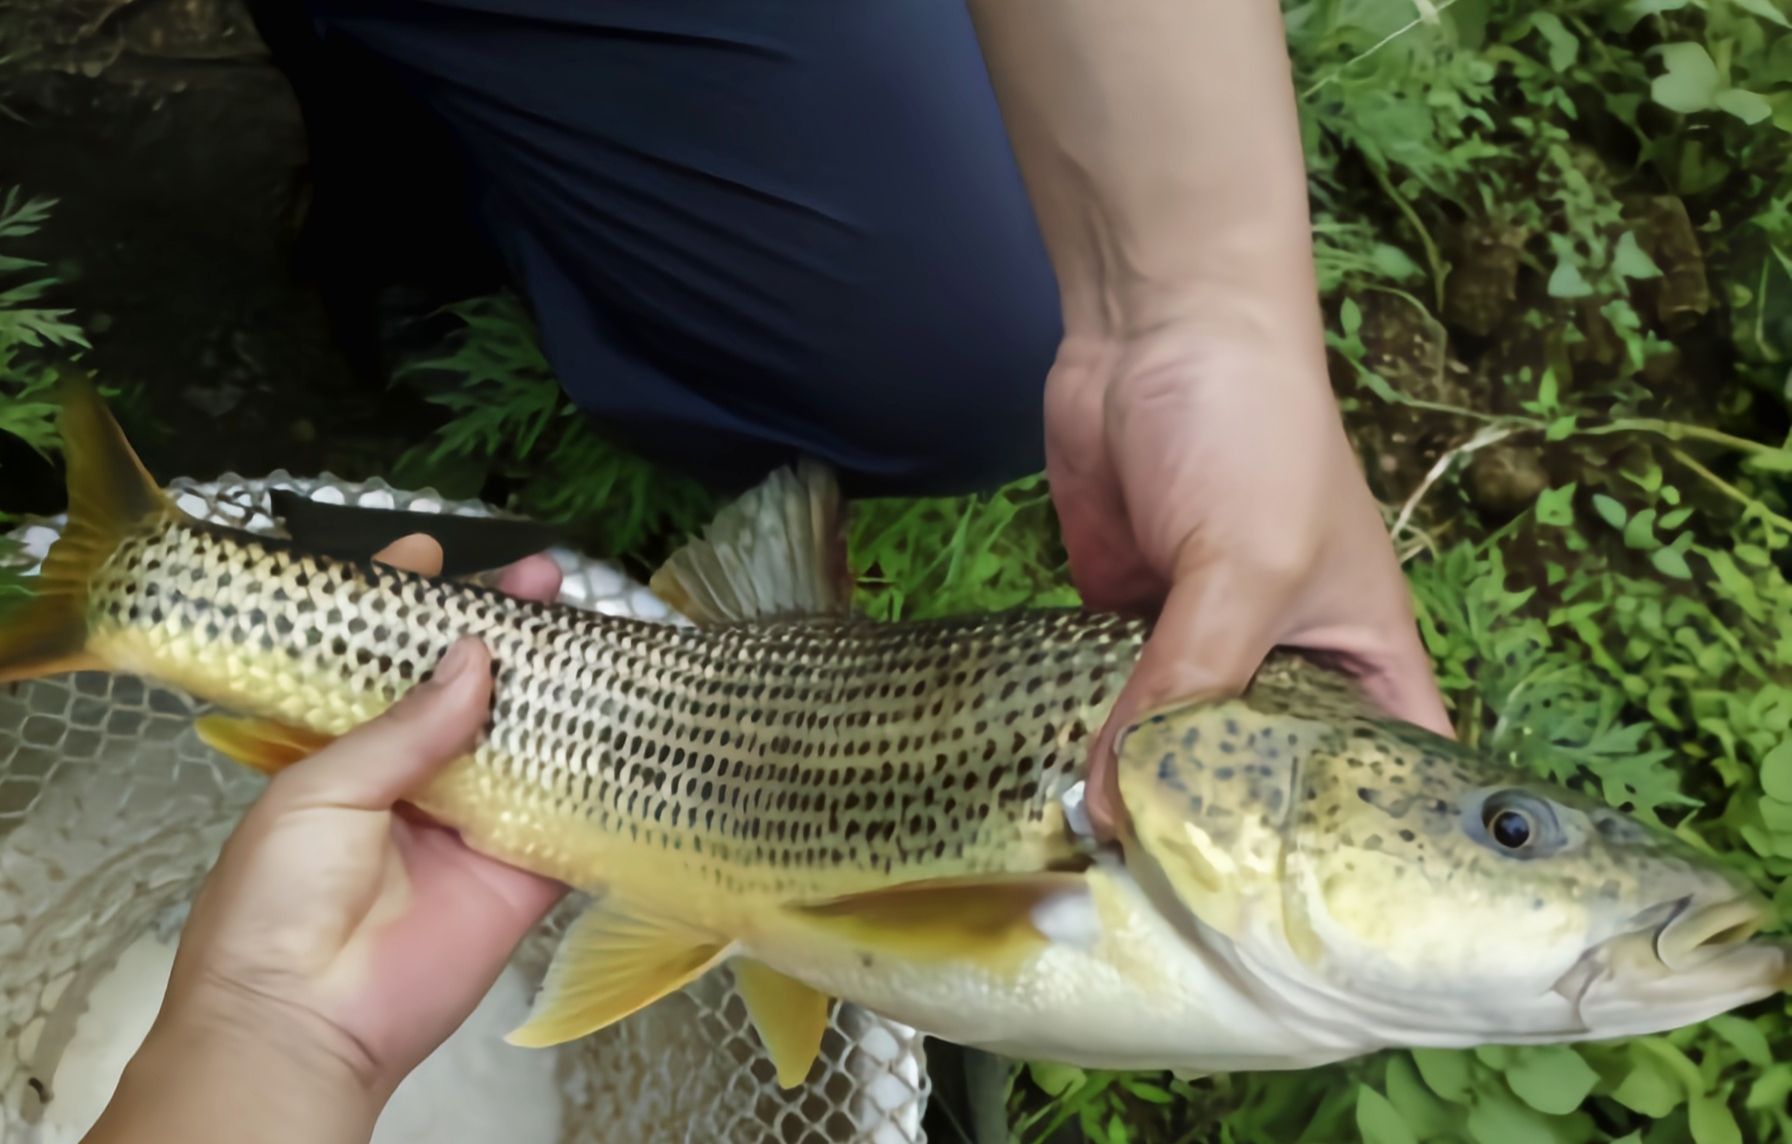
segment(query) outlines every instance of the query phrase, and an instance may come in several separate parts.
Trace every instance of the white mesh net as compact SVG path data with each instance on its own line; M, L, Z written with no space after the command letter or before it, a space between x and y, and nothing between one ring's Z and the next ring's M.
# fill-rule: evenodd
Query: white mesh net
M191 724L206 709L179 693L127 676L84 673L0 688L0 1144L48 1144L77 1137L86 1126L58 1116L58 1089L72 1082L57 1070L73 1040L128 1036L95 1027L88 1002L125 953L149 933L170 941L217 850L263 781L202 745ZM851 1006L837 1006L822 1048L822 1064L802 1088L782 1090L725 970L720 970L601 1034L554 1051L551 1062L561 1101L557 1139L565 1144L652 1144L693 1141L781 1144L918 1144L929 1089L920 1035ZM267 493L281 487L315 499L373 507L490 515L489 507L396 490L377 481L362 485L276 474L262 480L178 481L171 487L182 507L197 516L259 532L273 531ZM652 619L671 619L664 604L612 566L562 551L552 554L567 575L561 599L569 604ZM439 1053L463 1052L464 1061L425 1064L451 1076L459 1099L484 1099L498 1106L519 1098L511 1080L519 1066L542 1071L540 1056L524 1066L491 1063L493 1033L473 1024ZM519 949L512 966L532 990L579 901L568 901ZM21 530L28 563L42 557L60 522L47 520ZM429 1090L397 1117L427 1133ZM387 1140L411 1137L382 1121ZM164 976L136 989L159 995Z

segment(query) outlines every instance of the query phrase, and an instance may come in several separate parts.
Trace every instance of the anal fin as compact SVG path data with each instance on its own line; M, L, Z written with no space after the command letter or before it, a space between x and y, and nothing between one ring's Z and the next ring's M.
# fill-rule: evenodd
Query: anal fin
M584 1037L628 1016L692 982L723 959L731 945L636 911L616 901L604 900L593 905L570 926L555 954L527 1021L505 1039L520 1047L549 1047Z
M316 753L334 742L336 737L268 719L207 715L196 720L195 729L202 742L237 762L261 773L271 775Z
M828 1021L830 999L822 993L756 961L741 959L731 962L736 987L776 1069L779 1084L786 1089L796 1087L807 1077L818 1054Z

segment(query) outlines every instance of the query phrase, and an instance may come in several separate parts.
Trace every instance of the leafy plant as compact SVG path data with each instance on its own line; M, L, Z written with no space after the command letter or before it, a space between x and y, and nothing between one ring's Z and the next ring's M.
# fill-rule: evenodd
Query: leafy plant
M57 440L54 422L55 407L44 398L57 377L52 364L31 350L89 348L82 330L67 320L70 311L31 306L58 283L54 276L40 275L0 290L0 432L10 433L43 453L55 448ZM46 219L56 200L39 198L21 199L19 188L10 188L0 202L0 244L35 233ZM0 280L43 267L41 262L0 254Z
M685 533L709 519L715 503L696 482L647 461L607 440L567 401L539 347L532 321L515 296L505 293L471 300L449 308L465 325L447 353L407 363L399 374L443 373L455 382L428 398L453 416L426 441L411 449L395 466L395 479L416 485L431 483L469 496L499 477L511 483L507 508L565 526L590 549L608 554L633 553L654 539Z

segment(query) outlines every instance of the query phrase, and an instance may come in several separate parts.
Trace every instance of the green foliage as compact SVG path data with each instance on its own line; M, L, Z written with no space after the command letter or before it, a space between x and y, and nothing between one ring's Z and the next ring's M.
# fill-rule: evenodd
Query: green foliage
M41 267L42 263L0 253L0 312L0 431L12 434L43 453L55 449L57 438L54 421L55 407L44 398L57 377L52 364L34 350L87 348L88 344L80 328L65 320L70 311L31 306L58 282L48 275L30 276L20 283L7 286L7 280ZM0 202L0 250L8 241L35 233L46 219L55 200L37 198L21 200L18 188L10 188Z
M878 619L919 618L1030 606L1074 605L1079 600L1070 583L1044 478L1035 475L990 494L958 498L873 500L856 503L849 546L859 583L858 607Z
M667 534L682 534L707 521L716 506L696 482L649 462L606 439L566 399L540 349L531 319L514 295L499 294L450 307L466 326L449 353L407 364L400 373L444 372L456 383L429 398L453 415L429 440L412 449L395 467L395 479L413 485L434 484L455 496L479 493L495 475L513 483L506 507L566 527L590 549L608 554L632 552Z
M43 264L3 253L9 241L35 233L46 219L54 199L22 199L18 188L10 188L0 200L0 432L13 435L40 452L48 453L58 446L54 406L46 398L57 374L42 350L65 351L88 346L81 329L66 320L69 311L34 306L58 281L47 275L26 276L23 282L13 282L24 272L38 270ZM0 598L22 595L25 591L16 573L7 567L14 542L0 534ZM6 515L0 512L0 529L6 525Z

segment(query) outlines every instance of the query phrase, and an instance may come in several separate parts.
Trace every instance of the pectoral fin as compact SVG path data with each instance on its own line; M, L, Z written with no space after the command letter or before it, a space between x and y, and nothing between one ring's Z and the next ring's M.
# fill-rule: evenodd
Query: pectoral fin
M1037 912L1065 896L1087 894L1087 885L1080 873L1052 873L922 881L795 907L796 912L825 933L863 948L869 953L884 952L912 959L971 959L1008 966L1050 943L1040 926Z
M267 719L207 715L196 720L195 729L201 741L231 759L263 774L271 775L318 752L335 740L332 736Z
M827 1026L830 1004L829 997L758 962L742 959L731 962L736 987L777 1070L779 1084L786 1089L800 1085L811 1070Z
M549 1047L574 1040L608 1026L690 983L727 956L729 944L632 910L624 904L606 900L591 907L569 929L556 952L527 1021L505 1039L511 1044L526 1047Z

